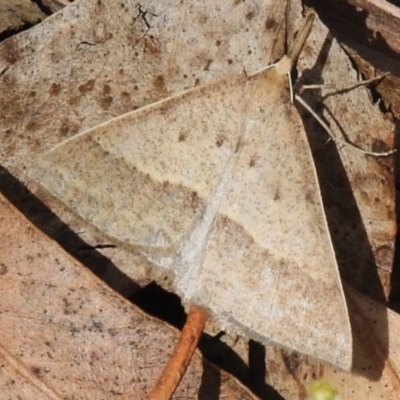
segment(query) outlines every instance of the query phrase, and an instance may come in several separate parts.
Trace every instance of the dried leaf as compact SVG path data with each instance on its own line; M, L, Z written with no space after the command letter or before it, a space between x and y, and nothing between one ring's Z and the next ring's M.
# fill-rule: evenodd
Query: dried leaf
M304 119L318 172L327 216L342 277L362 292L379 301L384 301L390 289L390 274L392 269L396 228L394 174L394 157L381 158L365 156L345 146L333 150L334 144L312 116L306 115ZM303 97L319 111L335 135L367 150L384 151L394 147L394 125L382 115L378 104L372 101L370 93L363 87L353 88L358 77L349 59L323 24L317 23L310 36L306 50L300 57L300 68L303 72L302 80L303 84L326 84L320 90L306 91ZM333 84L334 90L328 87Z
M0 0L0 32L4 35L7 31L18 30L26 26L27 24L32 25L37 23L46 18L46 16L40 9L37 4L29 0L15 0L11 1L5 0Z
M316 365L313 361L303 357L292 359L271 347L267 348L266 362L267 370L266 381L272 385L287 400L299 400L307 399L306 387L316 379L321 379L327 382L337 390L341 399L383 399L398 400L400 396L400 316L391 310L347 286L345 288L346 296L350 299L349 306L349 311L353 321L354 355L353 372L349 373L327 365Z
M0 382L2 398L51 399L82 398L89 399L144 399L154 384L164 364L171 354L171 345L178 339L178 332L168 325L148 316L110 289L60 248L56 243L45 236L33 226L14 208L4 198L0 196L0 251L2 255L0 266L1 317L0 326L0 353L1 367ZM220 372L201 358L197 352L174 398L207 398L254 399L256 398L226 373Z
M135 5L115 2L99 2L95 0L84 0L73 4L29 31L9 39L0 45L0 91L5 95L0 97L0 164L27 185L24 171L32 155L48 150L64 139L116 116L199 84L203 84L245 70L250 74L283 55L281 23L285 16L285 3L268 0L257 2L206 2L174 0L148 3L146 19ZM53 215L46 212L30 212L38 207L26 194L25 190L18 190L14 182L4 178L0 189L17 199L19 207L24 208L49 234L60 239L73 253L82 247L81 239L94 246L107 243L103 235L90 229L87 225L44 194L38 193L48 206L75 232L80 232L80 240L75 240ZM147 268L134 260L132 254L118 248L100 250L122 271L138 282L144 282L148 277ZM31 191L36 192L36 188L30 184Z

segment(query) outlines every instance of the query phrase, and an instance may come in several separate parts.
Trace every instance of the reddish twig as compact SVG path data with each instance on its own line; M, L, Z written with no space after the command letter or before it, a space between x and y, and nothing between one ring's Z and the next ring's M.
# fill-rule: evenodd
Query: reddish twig
M171 398L185 373L194 353L208 317L207 312L202 308L195 306L191 306L187 320L181 334L180 338L168 363L164 369L157 383L149 395L147 400L168 400Z

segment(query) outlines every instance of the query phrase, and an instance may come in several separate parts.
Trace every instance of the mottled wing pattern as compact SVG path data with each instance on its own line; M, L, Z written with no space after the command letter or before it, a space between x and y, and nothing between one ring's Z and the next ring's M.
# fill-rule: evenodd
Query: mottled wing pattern
M178 293L187 301L199 303L209 309L225 328L263 342L271 341L346 368L350 368L352 355L351 332L337 266L324 213L316 174L306 135L299 116L289 100L286 77L279 74L272 68L248 78L242 75L190 90L117 118L64 142L38 161L31 171L31 175L78 214L113 238L138 248L154 265L174 270Z

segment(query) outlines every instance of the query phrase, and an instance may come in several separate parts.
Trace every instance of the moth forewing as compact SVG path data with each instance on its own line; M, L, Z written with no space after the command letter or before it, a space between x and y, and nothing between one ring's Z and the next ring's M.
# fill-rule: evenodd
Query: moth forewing
M172 270L176 289L185 302L198 304L207 308L225 329L265 343L272 342L347 369L351 368L352 340L348 314L322 202L315 168L301 119L290 101L286 76L271 68L249 77L239 75L187 91L121 116L68 140L40 158L30 171L30 175L79 215L111 237L137 248L158 268Z

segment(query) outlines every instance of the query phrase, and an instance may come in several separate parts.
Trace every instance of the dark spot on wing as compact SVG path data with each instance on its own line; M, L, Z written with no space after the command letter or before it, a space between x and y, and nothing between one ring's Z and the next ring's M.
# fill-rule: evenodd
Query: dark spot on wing
M207 71L208 71L210 66L213 61L214 60L209 60L211 59L207 60L206 66L205 66L204 70Z
M139 107L132 102L132 101L130 93L126 91L122 91L120 94L120 98L122 109L121 107L122 112L126 112L131 111Z
M274 201L278 201L281 197L279 186L278 186L275 191L273 197Z
M265 28L268 30L275 28L277 26L277 22L273 19L274 18L268 17L265 23Z
M31 120L25 127L26 130L32 132L38 131L41 127L41 126L37 121Z
M153 80L153 84L156 89L160 91L164 91L165 89L165 81L163 75L157 75Z
M79 131L79 126L75 123L72 122L67 119L65 119L65 120L61 122L61 126L60 126L59 130L61 137L66 137L71 136L75 134Z
M312 191L311 190L307 190L305 194L305 196L307 203L309 203L313 204L314 202L314 196Z
M246 14L246 19L248 20L252 20L255 14L255 12L253 11L251 11Z
M49 92L51 96L55 96L59 94L61 90L61 85L59 84L53 83L50 88L49 91Z
M103 91L102 96L100 100L100 105L103 109L107 110L109 108L113 101L113 97L110 95L111 91L111 87L109 85L105 84L103 87Z
M0 275L4 275L7 274L8 270L8 268L5 264L1 263L0 266Z
M69 131L69 125L65 123L64 122L61 126L60 131L61 136L64 137L68 135Z
M257 158L253 157L250 159L249 166L252 168L254 168L256 164L256 159Z
M222 228L228 226L228 225L230 222L229 218L226 215L220 214L218 217L217 221L218 225Z
M36 376L40 377L41 373L41 369L39 367L33 366L30 368L32 373Z
M223 144L226 138L223 136L221 135L217 137L216 143L215 143L217 147L221 147Z
M196 191L192 191L190 194L190 198L191 206L194 210L195 209L199 206L200 202L200 199Z
M186 137L187 139L186 133L180 133L178 139L179 142L182 142L186 140Z
M79 92L84 93L90 92L93 89L95 81L94 79L91 79L84 84L83 84L78 87Z
M167 191L170 184L169 181L163 181L162 185L163 189L163 190Z
M103 92L106 96L107 95L111 93L111 87L109 85L105 84L103 87Z
M215 43L218 48L221 44L221 41L219 40L218 39Z
M81 95L77 96L73 96L68 99L68 103L73 106L79 103L81 96Z
M153 35L146 35L142 40L143 49L145 53L153 55L157 55L161 52L159 43L156 40Z

